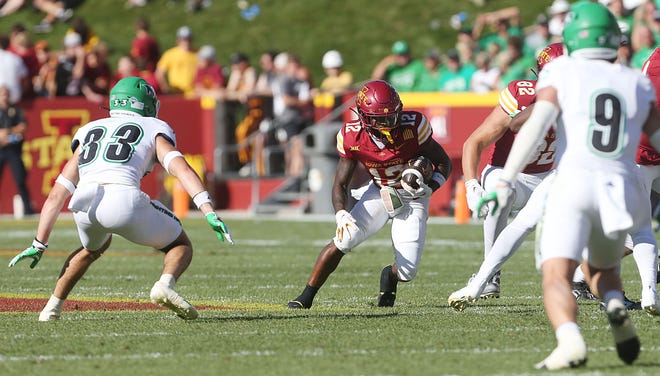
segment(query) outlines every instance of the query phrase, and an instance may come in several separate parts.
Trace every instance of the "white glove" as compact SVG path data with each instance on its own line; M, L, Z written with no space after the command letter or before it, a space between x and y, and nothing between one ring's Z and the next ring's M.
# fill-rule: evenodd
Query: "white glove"
M481 186L477 179L470 179L465 182L467 201L469 209L479 218L485 217L488 213L488 206L486 205L482 206L481 211L477 211L477 207L482 197L484 196L485 192Z
M493 202L492 208L490 210L491 216L496 216L498 209L506 207L513 195L513 185L509 182L502 180L500 180L496 186L494 191L492 191L484 195L479 202L477 210L481 211L484 206L488 206L489 202Z
M433 191L426 183L422 182L419 183L419 188L415 189L402 180L401 183L403 189L412 196L413 199L430 197Z
M336 236L339 241L342 242L345 234L349 240L351 237L351 233L358 230L356 223L356 219L348 212L342 209L335 213L337 227L336 232Z

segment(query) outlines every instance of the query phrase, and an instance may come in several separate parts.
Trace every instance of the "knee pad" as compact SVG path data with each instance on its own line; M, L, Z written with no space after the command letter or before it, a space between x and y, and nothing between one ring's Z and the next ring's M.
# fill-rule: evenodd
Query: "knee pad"
M364 231L358 226L347 229L343 236L341 242L336 235L333 239L335 245L338 249L344 253L348 253L355 247L361 243L364 239Z

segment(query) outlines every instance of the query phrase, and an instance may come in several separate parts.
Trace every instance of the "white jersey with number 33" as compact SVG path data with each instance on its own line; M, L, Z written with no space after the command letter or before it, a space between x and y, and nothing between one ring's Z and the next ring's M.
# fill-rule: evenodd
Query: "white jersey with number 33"
M74 136L72 147L74 151L78 144L82 148L78 162L80 178L80 184L88 183L132 185L138 187L143 176L150 172L156 160L156 137L161 134L175 146L175 133L168 124L156 118L135 116L115 116L91 122L80 128Z
M610 171L632 171L643 124L655 99L654 89L649 79L639 72L617 64L613 64L603 61L583 59L566 56L561 56L546 65L540 75L536 86L537 90L550 86L556 88L561 112L557 122L558 141L557 150L558 172L564 168L599 169L606 169Z

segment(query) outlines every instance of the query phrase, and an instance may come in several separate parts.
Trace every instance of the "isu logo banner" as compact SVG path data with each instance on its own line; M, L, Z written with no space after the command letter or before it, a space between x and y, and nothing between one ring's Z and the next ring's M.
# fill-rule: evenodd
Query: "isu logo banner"
M42 175L41 184L41 193L47 195L61 168L72 155L71 148L72 136L79 127L90 121L90 112L85 109L70 109L66 110L41 110L40 115L41 129L38 129L38 124L27 124L32 132L23 145L23 159L28 170L37 175Z

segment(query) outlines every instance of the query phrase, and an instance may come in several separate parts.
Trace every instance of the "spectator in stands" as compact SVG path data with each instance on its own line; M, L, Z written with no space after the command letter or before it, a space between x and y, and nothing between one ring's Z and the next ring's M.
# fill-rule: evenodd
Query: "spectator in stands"
M34 47L39 66L38 73L33 79L32 84L35 95L45 97L54 96L56 90L55 79L55 75L58 62L58 58L55 54L51 53L48 43L44 40L39 40Z
M480 51L475 58L475 62L477 69L472 76L470 83L470 91L478 93L484 93L494 91L496 91L498 87L498 80L500 73L499 68L492 66L489 54L484 51Z
M285 173L291 176L299 176L303 173L304 163L302 153L302 140L294 137L311 123L310 112L312 104L309 82L300 78L301 63L295 55L287 53L279 53L275 59L275 65L278 75L273 86L273 118L271 122L265 122L260 128L260 132L255 141L255 155L259 156L258 172L263 173L263 161L262 151L265 146L279 145L285 149Z
M34 77L38 75L39 67L39 63L29 33L24 30L14 34L10 39L10 45L8 50L21 58L27 69L28 74L26 80L23 84L23 92L22 97L25 98L34 96L34 91L31 83Z
M153 72L145 69L141 69L132 57L128 55L125 55L118 58L117 69L113 77L113 82L111 87L123 78L134 76L142 78L153 87L157 94L161 92L156 78Z
M203 45L197 53L198 59L198 68L194 80L195 90L195 94L200 97L208 97L218 99L223 97L226 84L222 66L215 61L216 55L215 48L209 45Z
M476 18L472 33L473 38L477 41L480 49L486 49L491 43L495 43L499 45L501 50L505 50L509 36L521 36L522 34L520 19L520 10L516 7L509 7L491 12L478 14ZM483 33L486 26L490 26L493 30L487 33Z
M570 10L570 3L566 0L554 0L550 7L548 9L548 14L550 15L550 19L548 25L552 40L552 42L561 42L562 34L564 26L565 18Z
M600 3L606 6L615 17L618 23L620 28L628 33L632 30L634 22L633 15L626 7L623 0L599 0ZM623 23L626 26L622 26Z
M7 86L0 85L0 178L4 169L5 163L8 163L16 184L23 206L23 213L29 215L33 213L29 192L27 186L27 171L22 160L22 147L26 129L26 122L22 110L9 102L10 92Z
M425 69L415 90L418 92L434 92L438 90L438 84L442 69L441 65L442 59L439 51L435 48L427 51L424 57L423 61Z
M536 56L538 52L551 43L551 36L547 16L543 14L539 14L536 19L532 31L527 34L524 38L524 54L528 56Z
M4 2L5 3L0 2L0 18L7 16L15 12L21 8L22 8L25 2L25 0L8 0Z
M391 50L392 54L388 55L379 62L374 69L371 76L372 80L384 80L389 82L399 92L414 91L420 80L425 68L423 63L419 60L413 60L411 56L411 52L407 42L403 40L399 40L393 44Z
M33 31L36 33L47 33L51 31L54 23L58 21L61 22L65 22L72 18L74 13L72 8L80 1L78 0L33 0L33 7L38 10L46 14L44 18L39 24L35 26Z
M85 59L85 52L82 43L81 37L76 33L67 33L64 38L64 51L58 56L58 62L55 73L55 78L54 93L49 93L49 96L77 96L81 95L81 81L84 73Z
M230 56L231 67L226 90L226 99L245 103L249 95L252 94L255 88L257 80L257 71L250 63L249 58L244 52L236 52Z
M144 66L144 69L154 72L158 61L160 57L160 50L158 42L149 32L150 25L147 19L143 17L139 17L135 23L135 29L136 33L134 39L132 40L130 54L138 65Z
M191 29L186 26L181 26L176 33L176 46L165 51L157 63L155 74L161 89L164 93L168 93L190 95L194 95L194 79L197 68L197 56L195 52L192 48L192 39L193 35Z
M534 79L535 75L531 70L535 63L535 58L523 55L523 40L519 37L511 36L508 41L507 48L502 57L502 61L500 66L501 74L499 81L500 88L504 87L511 81L519 79Z
M438 90L446 92L465 92L469 90L469 86L474 70L468 68L466 69L462 64L458 52L454 49L450 49L447 53L445 63L445 68L440 75L438 81Z
M649 57L655 48L656 46L656 42L649 27L645 25L640 24L635 26L633 30L632 29L631 42L633 51L633 55L631 59L631 67L638 69L641 69L643 64Z
M631 61L633 53L632 48L630 44L630 38L624 33L622 33L621 38L621 43L617 52L617 56L616 63L629 67L631 66Z
M260 59L260 63L261 71L258 77L255 89L255 92L260 95L272 96L272 84L277 74L276 75L274 64L274 60L278 53L278 52L274 50L270 50L261 54Z
M112 79L112 75L110 67L107 61L108 51L107 45L102 41L93 48L91 52L85 55L85 62L84 71L81 83L81 90L83 94L88 100L99 103L105 101L110 89L110 84Z
M28 70L20 57L8 50L9 44L8 36L0 35L0 86L4 86L8 88L9 92L9 102L13 104L18 102L21 98L24 90L29 82L28 79L29 75Z
M82 17L74 17L71 21L71 28L67 30L68 34L72 33L76 33L80 35L83 47L86 53L90 53L101 41L99 37L95 33Z
M319 87L319 91L336 95L344 93L350 90L353 83L353 78L352 73L344 70L343 67L344 64L342 56L337 50L329 50L322 56L322 66L326 75L323 79Z
M113 86L119 81L124 78L139 75L139 71L133 57L127 55L123 55L118 59L117 63L117 67L114 74L111 86Z

